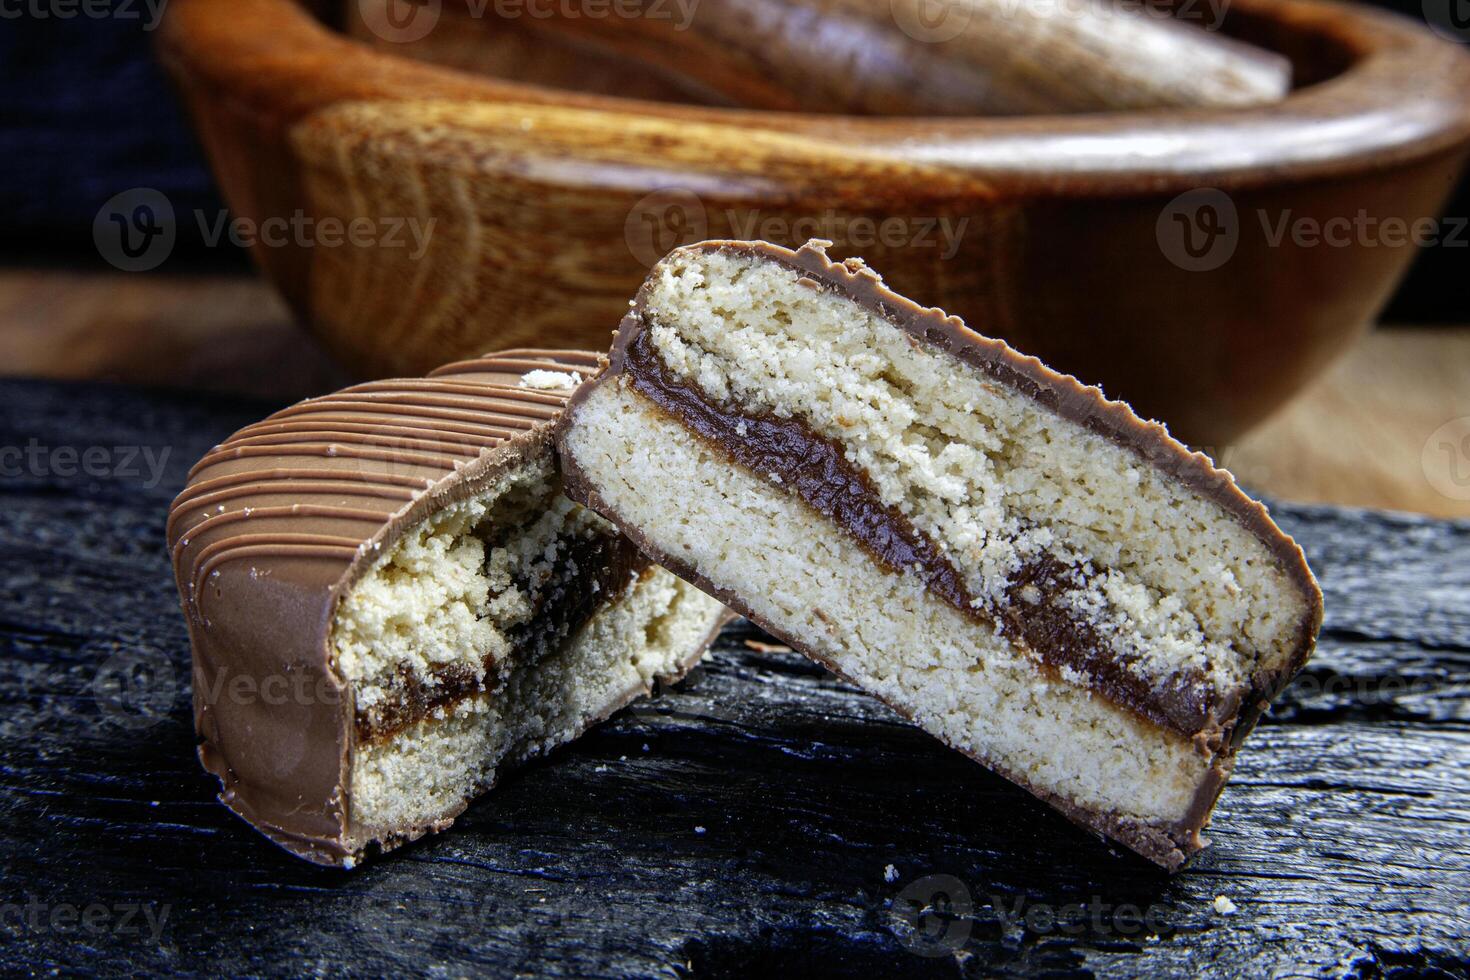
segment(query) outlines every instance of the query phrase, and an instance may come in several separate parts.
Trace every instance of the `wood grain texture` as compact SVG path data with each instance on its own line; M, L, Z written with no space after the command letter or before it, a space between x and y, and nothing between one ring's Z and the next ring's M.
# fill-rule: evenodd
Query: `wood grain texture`
M141 275L36 268L0 270L0 373L72 380L115 381L216 391L286 400L334 390L345 383L345 375L295 323L277 294L257 279L238 275Z
M1460 167L1470 129L1470 57L1405 20L1317 0L1236 0L1226 32L1283 54L1307 84L1278 105L1253 109L1198 108L1017 117L841 114L763 110L629 98L616 86L597 93L515 82L422 62L330 32L289 0L175 0L160 32L161 52L182 90L234 213L256 224L297 214L382 224L412 220L431 232L423 251L376 241L333 248L298 243L253 249L255 260L337 357L366 374L417 373L457 357L508 345L598 348L651 263L673 246L722 235L800 245L808 236L833 239L837 256L863 255L899 290L1122 396L1193 443L1223 445L1280 405L1375 317L1414 251L1359 242L1324 248L1263 234L1257 216L1322 222L1347 216L1417 218L1436 214ZM1196 270L1165 237L1177 195L1202 188L1222 189L1242 221L1231 258L1217 267ZM450 32L465 19L446 15L436 26ZM795 37L802 18L776 19Z
M0 446L43 445L48 462L0 480L0 817L0 893L7 964L37 971L413 974L738 976L785 966L842 975L1357 976L1470 971L1470 565L1470 524L1322 508L1276 507L1280 522L1301 540L1322 580L1328 612L1319 653L1254 735L1216 812L1211 850L1173 879L1081 833L1010 785L938 746L872 701L742 627L732 628L698 676L504 784L445 833L348 874L310 867L281 854L220 807L194 758L187 703L187 644L161 541L162 515L187 466L212 443L265 411L259 403L199 400L112 386L0 383ZM169 449L160 482L111 473L79 479L54 472L61 446ZM954 887L955 878L974 899L968 917L924 919L941 937L917 941L902 920L908 897ZM1233 915L1215 911L1216 895L1234 901Z
M1243 482L1283 499L1395 509L1443 517L1470 517L1470 328L1387 329L1371 333L1287 408L1223 452L1223 462Z

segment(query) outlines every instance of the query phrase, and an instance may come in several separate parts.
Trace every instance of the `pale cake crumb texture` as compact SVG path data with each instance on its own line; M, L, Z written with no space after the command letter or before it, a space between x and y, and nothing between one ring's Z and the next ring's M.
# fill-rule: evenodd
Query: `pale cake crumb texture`
M1166 827L1185 817L1200 786L1208 781L1211 760L1187 739L1146 722L1065 678L1049 679L989 628L933 596L915 576L894 574L871 561L855 542L790 494L730 464L724 456L635 392L626 376L614 376L580 404L562 445L612 511L646 537L651 545L749 604L751 613L904 711L945 742L1043 791L1138 822ZM666 489L679 486L678 507L671 507Z
M385 740L360 747L351 771L349 789L352 832L359 845L394 834L405 826L419 827L452 817L465 801L493 785L502 771L570 740L635 694L647 693L658 678L676 677L724 612L719 602L655 566L620 600L602 608L564 648L534 663L515 662L501 690L471 698Z
M784 266L723 251L679 251L658 268L645 304L654 347L674 376L697 387L709 399L805 422L818 434L839 442L848 460L871 478L884 504L895 507L946 552L985 612L1004 605L1006 584L1028 561L1045 555L1084 572L1088 580L1061 593L1058 601L1088 623L1134 671L1154 683L1186 671L1204 677L1217 692L1240 687L1255 669L1279 670L1293 654L1307 610L1305 599L1268 547L1221 508L1152 467L1128 450L996 382L947 353L916 343L909 335L844 297L798 283L798 273Z
M331 643L336 668L353 686L356 710L367 712L398 697L404 672L428 690L437 685L434 672L451 666L467 670L484 680L483 658L504 659L510 652L510 632L530 621L536 605L536 585L549 577L558 554L574 541L613 531L607 522L561 495L559 478L548 457L511 469L481 495L441 510L408 531L381 556L344 597L335 615ZM488 549L484 536L507 526L518 526L518 532L495 549Z
M406 675L431 696L445 668L469 672L487 689L443 708L391 735L359 746L349 776L349 820L356 845L450 818L468 798L493 783L500 769L567 741L635 693L647 692L656 677L675 676L722 614L721 605L662 569L650 568L619 598L602 606L571 638L551 637L549 644L512 643L512 631L530 622L539 603L539 587L551 579L558 557L576 540L613 531L609 523L561 495L560 481L549 455L510 469L476 497L440 510L406 532L364 574L338 605L330 642L335 665L352 690L355 711L368 717L400 699Z

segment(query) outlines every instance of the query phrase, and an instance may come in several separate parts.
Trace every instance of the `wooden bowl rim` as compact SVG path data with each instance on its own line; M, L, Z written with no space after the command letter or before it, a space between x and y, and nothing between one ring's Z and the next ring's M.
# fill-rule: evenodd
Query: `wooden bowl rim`
M867 156L888 154L909 164L955 169L1011 193L1038 196L1129 196L1210 186L1229 189L1360 173L1463 150L1470 137L1470 55L1404 16L1343 3L1314 0L1234 0L1234 7L1293 31L1315 32L1354 55L1353 64L1327 81L1295 90L1282 102L1261 108L1160 110L1020 117L882 117L789 113L686 105L580 93L504 81L394 55L329 30L295 0L173 0L159 35L160 55L186 86L245 109L258 120L284 126L324 109L349 102L461 100L499 104L537 105L783 133L825 142ZM723 149L713 147L706 166L719 171Z

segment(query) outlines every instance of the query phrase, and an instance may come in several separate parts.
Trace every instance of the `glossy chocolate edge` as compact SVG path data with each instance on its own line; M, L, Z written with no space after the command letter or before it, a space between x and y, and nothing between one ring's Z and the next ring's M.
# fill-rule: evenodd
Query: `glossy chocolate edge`
M358 743L352 699L345 681L334 671L329 647L332 619L339 599L405 531L438 510L476 495L511 468L554 451L550 433L571 390L517 389L516 376L532 370L575 371L585 379L602 361L587 352L514 350L444 366L424 378L372 382L299 403L243 429L206 454L171 507L168 536L181 603L191 637L195 721L201 764L221 782L220 800L267 837L295 855L324 865L351 866L370 841L352 841L346 783L351 759ZM362 532L338 543L282 545L281 538L315 539L317 534L275 534L275 541L239 548L249 535L238 529L203 551L224 550L211 556L191 548L189 539L211 520L248 524L252 501L263 495L287 496L303 470L272 468L282 460L271 447L296 458L339 458L322 444L352 427L361 444L377 450L380 435L390 449L387 458L359 457L359 473L335 472L365 484L343 492L366 497L391 477L396 511L359 516ZM253 721L296 731L231 732L217 709L223 683L239 676L254 680L296 672L313 680L316 693L275 715L268 711L251 715ZM464 426L478 434L431 430L403 442L402 418L415 410L392 407L428 397L488 414L525 405L521 430L487 435L494 425ZM458 456L437 479L411 478L394 468L423 472L393 457L392 447L408 446L402 458L423 459L422 444L447 446L452 439ZM257 790L238 777L237 769L261 772L279 760L267 756L283 744L296 746L300 755L280 786ZM307 557L323 559L319 577L308 586L279 577L291 549L319 549ZM377 843L385 849L446 825L451 815L424 826L404 828ZM340 521L341 506L306 507L304 528ZM213 561L229 580L229 596L209 597L210 580L199 573ZM215 515L209 490L217 483L227 483L232 510ZM257 575L243 576L225 560L231 550L248 556ZM350 406L332 414L333 423L311 421L333 399ZM377 398L396 420L374 425L372 399ZM240 469L222 479L209 479L211 465L224 462ZM497 383L463 378L467 374L495 374ZM684 670L700 659L702 646L691 653ZM294 506L277 520L297 521ZM283 507L258 507L258 513L281 512Z
M1264 506L1245 495L1228 472L1216 468L1208 457L1176 442L1161 423L1139 419L1126 403L1109 399L1096 387L1088 386L967 327L960 318L918 304L892 291L861 260L831 261L824 250L832 243L813 239L796 252L767 242L716 240L685 246L672 252L725 251L753 260L774 262L796 272L812 286L833 291L887 321L920 342L942 350L1071 421L1134 453L1141 461L1214 502L1265 543L1306 598L1308 606L1293 653L1278 672L1258 672L1226 717L1192 737L1212 761L1185 816L1167 828L1122 818L1108 811L1083 808L983 759L976 759L1055 807L1075 823L1122 842L1156 864L1175 871L1206 844L1201 834L1233 767L1233 754L1274 698L1310 657L1322 619L1322 595L1299 546L1275 525ZM565 493L612 521L655 561L690 581L823 666L834 669L824 657L774 630L751 612L742 598L715 586L680 559L659 550L603 500L570 453L562 454ZM656 265L619 325L605 369L573 395L555 429L559 447L579 408L595 388L627 373L627 349L647 325L645 313ZM908 711L889 703L900 714L913 720Z

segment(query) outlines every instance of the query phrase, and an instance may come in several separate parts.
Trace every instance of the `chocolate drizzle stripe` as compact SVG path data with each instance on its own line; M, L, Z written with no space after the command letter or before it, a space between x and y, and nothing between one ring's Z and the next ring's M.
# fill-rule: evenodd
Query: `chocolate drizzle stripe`
M600 356L589 356L585 358L564 357L560 351L552 365L543 360L512 358L474 358L445 365L430 372L429 377L440 377L448 375L487 371L499 371L523 374L535 370L553 369L557 366L576 369L596 369L600 362Z
M457 438L479 447L512 437L515 433L526 430L520 425L498 425L487 422L450 421L439 419L426 419L421 416L322 410L318 412L300 413L288 420L254 425L240 431L230 441L242 440L256 435L284 431L324 431L328 428L350 427L357 431L401 431Z
M489 382L475 382L471 380L449 381L427 380L416 382L371 382L355 386L345 391L354 396L367 396L374 399L387 395L436 394L451 398L467 397L473 400L481 400L492 390L514 391L520 396L512 401L545 406L556 413L565 401L546 389L535 389Z
M328 456L342 455L345 451L358 452L378 451L404 457L404 461L415 458L424 459L449 460L451 466L463 460L477 457L483 449L479 446L460 442L447 442L428 440L416 435L412 437L395 437L358 432L337 433L327 428L314 433L286 433L261 435L240 440L229 447L215 450L223 460L258 454L259 449L274 448L289 451L295 447L325 446L332 450Z
M508 399L500 399L482 387L477 394L449 394L429 392L387 392L379 394L352 389L343 396L325 396L319 404L338 406L346 404L360 405L372 412L383 406L462 410L484 415L545 420L556 417L560 411L560 402L549 403L528 399L526 403Z
M253 457L288 457L299 456L317 458L321 457L367 461L376 461L399 465L408 465L447 472L456 468L456 464L471 456L461 457L387 449L344 442L317 442L313 443L294 443L260 446L232 446L214 450L199 462L202 467Z
M942 548L897 509L883 503L868 474L847 460L843 445L813 431L805 420L717 408L694 386L674 379L653 347L649 330L640 330L624 350L623 371L640 393L708 442L722 449L736 464L759 477L778 477L781 484L851 537L879 564L897 573L914 573L933 594L968 618L994 629L1013 644L1028 650L1055 672L1070 668L1088 677L1088 687L1115 705L1187 737L1205 728L1218 697L1202 675L1188 670L1160 680L1142 677L1094 631L1057 602L1057 597L1084 574L1046 558L1024 565L1007 585L1007 603L994 614L984 610ZM1028 604L1024 597L1034 591L1036 602Z
M402 487L412 492L422 491L426 483L421 477L386 473L371 473L364 470L301 467L301 468L280 467L271 469L249 470L224 474L193 482L182 491L178 500L186 503L192 499L220 488L255 482L305 483L309 481L328 481L359 485L354 492L361 493L368 489L379 488L386 493L391 493ZM196 474L191 472L191 482Z
M363 510L345 507L293 504L287 505L256 507L213 514L193 525L176 541L170 553L176 560L190 542L220 526L255 519L310 516L338 520L379 524L389 516L387 512Z
M299 497L303 495L367 497L401 504L412 500L416 495L413 490L381 487L369 491L363 483L337 480L263 481L258 479L259 473L245 473L248 480L200 494L181 502L171 511L167 526L170 535L183 516L205 510L226 501L254 495L293 496Z
M194 495L188 487L173 506L166 524L166 533L171 536L176 533L179 524L185 517L208 507L219 505L223 501L248 498L254 495L285 496L321 495L363 497L395 502L401 505L412 501L425 486L422 480L404 485L413 489L403 489L398 486L378 484L365 480L335 480L334 475L298 480L283 477L262 480L260 472L246 472L213 479L200 484L205 490Z
M385 402L380 404L358 399L332 400L305 403L285 409L272 418L277 420L312 414L323 410L342 411L348 409L371 416L375 415L412 417L423 420L444 420L510 427L519 430L527 430L534 427L538 419L543 419L543 413L508 415L499 399L480 408L467 406L467 402L447 403L452 407L445 407L445 403L401 402ZM396 411L388 411L388 405Z
M474 447L476 455L483 448L486 436L501 438L510 436L513 430L482 427L473 433L459 431L458 428L406 424L397 422L357 420L347 418L283 423L244 430L232 439L232 443L252 444L273 437L301 434L306 440L312 437L344 437L348 435L370 435L403 439L407 441L418 440L426 444L453 443Z
M544 400L538 401L539 404L554 404L563 407L572 389L531 389L521 385L504 383L487 379L475 383L490 392L501 392L518 397L529 394L533 394ZM473 370L467 370L456 376L468 378L486 378L485 373Z

